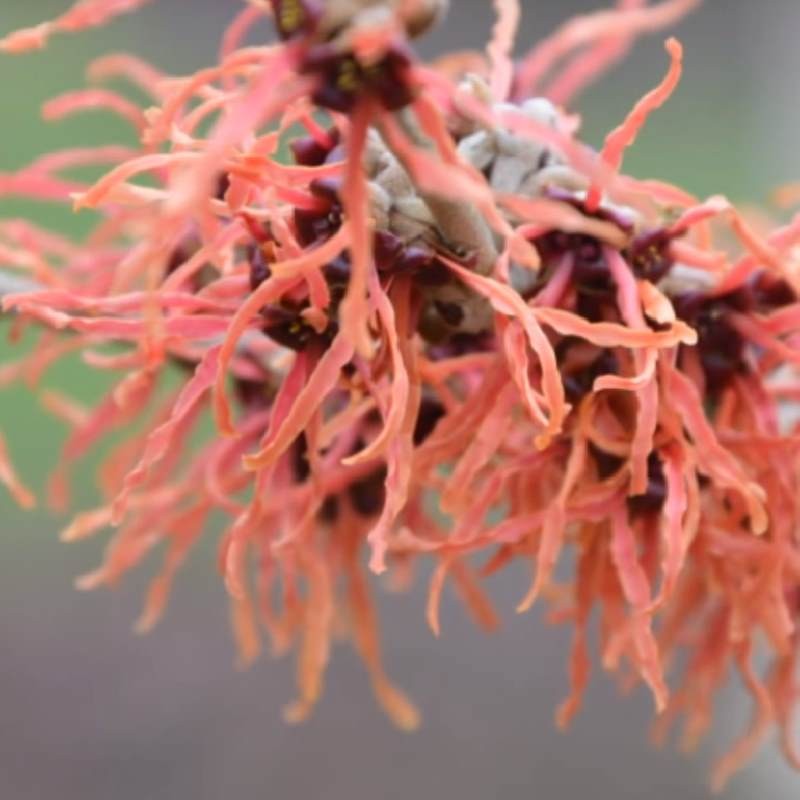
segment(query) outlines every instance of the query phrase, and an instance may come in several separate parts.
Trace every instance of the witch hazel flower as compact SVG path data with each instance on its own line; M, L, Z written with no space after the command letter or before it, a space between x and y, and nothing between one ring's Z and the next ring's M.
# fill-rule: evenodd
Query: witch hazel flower
M800 586L797 425L789 417L796 398L800 332L797 271L800 217L768 231L719 196L702 201L669 184L623 174L625 152L681 79L682 48L670 38L666 74L595 151L580 141L572 100L629 49L637 36L666 28L697 5L696 0L620 0L613 9L574 19L515 63L510 56L521 11L514 0L496 0L497 21L485 53L449 54L428 65L416 58L411 43L445 16L447 3L434 0L276 0L249 3L225 30L218 62L189 76L169 77L132 55L112 54L89 66L93 87L56 98L44 108L49 119L95 110L118 114L134 128L139 146L64 150L0 178L0 192L95 209L101 219L85 240L73 241L18 219L0 222L3 270L27 285L4 284L3 306L15 329L37 331L37 345L0 371L0 381L26 381L70 428L49 491L52 503L67 505L70 469L112 432L124 434L100 467L101 506L80 512L62 534L68 542L115 529L101 566L77 582L85 590L114 584L156 549L164 566L151 585L137 629L148 631L164 613L173 577L210 520L226 519L218 555L242 663L257 657L265 633L274 651L297 654L297 698L285 711L291 722L308 717L321 693L333 641L344 630L364 661L378 702L397 725L413 729L419 712L385 672L368 570L402 588L420 562L433 564L427 620L439 634L439 597L450 583L480 626L492 630L499 622L482 579L520 560L531 566L530 584L521 591L520 612L543 599L553 620L573 627L569 693L556 715L565 726L579 709L594 658L626 684L644 682L653 695L658 735L682 715L687 746L695 744L711 724L713 697L735 669L755 702L752 725L714 768L720 786L775 725L790 763L800 766L792 740ZM42 46L52 32L86 29L145 3L83 0L58 20L0 39L3 51ZM48 366L77 351L88 368L111 374L113 386L92 409L41 385ZM150 97L147 109L102 86L110 79L125 79ZM25 506L32 501L0 448L0 478ZM106 164L109 171L91 186L68 177L73 166ZM279 34L277 44L242 45L265 21ZM587 631L597 609L600 653L590 652ZM555 579L562 559L575 564L567 583ZM772 658L767 673L757 670L762 649Z

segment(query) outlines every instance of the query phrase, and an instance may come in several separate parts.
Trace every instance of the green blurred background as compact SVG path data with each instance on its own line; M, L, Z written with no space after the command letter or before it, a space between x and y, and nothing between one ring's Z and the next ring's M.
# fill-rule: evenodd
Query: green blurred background
M209 535L177 582L172 604L161 626L144 641L130 633L153 562L111 593L83 595L73 591L72 580L100 560L103 540L66 548L55 537L64 520L41 510L25 515L0 493L0 798L76 800L249 797L404 798L573 798L705 797L703 766L747 716L736 691L720 702L719 734L696 761L650 750L645 737L650 702L643 693L622 701L605 678L596 679L584 713L565 737L552 727L552 710L566 689L567 637L544 626L536 612L518 619L511 612L525 582L522 573L509 574L494 584L496 600L509 622L504 631L490 639L472 629L453 599L443 605L444 638L434 643L423 622L424 584L406 598L389 598L384 607L387 659L392 673L421 703L426 719L422 732L409 738L390 729L372 703L365 676L349 650L336 650L326 696L312 721L299 729L284 727L279 710L292 693L291 664L263 659L246 674L234 671L224 592L214 571L214 537ZM669 106L655 115L625 164L637 176L667 178L701 195L722 192L737 200L762 202L773 184L800 176L796 147L796 33L800 19L798 0L710 0L676 30L686 48L684 81ZM46 52L17 57L0 56L0 173L16 168L44 152L62 147L128 141L125 125L95 113L52 125L42 123L37 110L46 98L81 85L85 66L93 57L112 50L130 50L177 74L213 60L221 27L240 6L238 0L158 0L150 8L99 31L54 39ZM659 37L640 42L628 63L605 78L580 102L585 138L596 145L641 94L658 81L668 63ZM0 423L25 480L41 492L63 439L64 427L40 409L36 397L19 387L0 393ZM421 46L427 55L483 42L492 23L490 0L453 0L449 22ZM800 781L768 752L732 786L729 797L795 798ZM545 34L571 13L599 7L593 2L526 1L521 45ZM0 216L27 215L79 236L91 219L64 209L0 199ZM56 0L0 0L0 32L36 22L67 7ZM73 360L50 372L46 383L86 400L96 398L106 382ZM72 475L76 507L95 501L91 458ZM0 345L0 364L14 355L4 335Z

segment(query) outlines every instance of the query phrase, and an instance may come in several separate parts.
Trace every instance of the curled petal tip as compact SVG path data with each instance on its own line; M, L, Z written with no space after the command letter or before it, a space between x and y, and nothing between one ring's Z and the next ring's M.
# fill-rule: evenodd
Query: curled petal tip
M88 573L75 579L74 586L78 591L92 591L100 586L105 580L105 575L102 569L94 572Z
M145 636L151 633L157 624L158 620L154 615L143 614L134 624L132 630L135 635L140 636Z

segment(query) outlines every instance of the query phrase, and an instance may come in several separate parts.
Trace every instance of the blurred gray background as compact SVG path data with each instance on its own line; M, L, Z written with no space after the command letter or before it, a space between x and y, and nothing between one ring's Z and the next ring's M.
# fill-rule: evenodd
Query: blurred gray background
M444 600L442 640L434 641L424 622L425 582L406 597L385 596L382 605L386 657L391 673L420 703L425 716L421 732L409 736L393 731L373 703L362 668L347 647L335 650L324 698L312 720L297 729L283 725L279 709L293 695L292 663L264 658L246 673L235 671L224 590L215 572L213 536L208 538L177 581L171 606L160 628L144 640L131 633L150 568L142 569L115 592L85 595L73 591L72 580L100 560L102 540L67 548L55 540L63 521L42 511L24 516L0 495L0 800L201 800L267 798L498 800L570 798L685 800L705 798L706 767L748 716L738 685L719 699L715 735L694 759L652 749L647 738L651 702L643 691L623 699L605 675L596 675L584 711L566 735L555 731L551 713L566 691L567 632L544 625L538 610L519 618L512 611L526 585L522 572L508 573L491 585L506 627L491 638L475 630L451 595ZM667 108L657 113L625 163L638 176L668 178L700 194L723 192L740 201L762 201L773 184L800 177L797 136L800 3L795 0L711 0L675 31L686 47L684 82ZM0 138L0 171L14 168L49 147L115 140L124 129L98 116L46 127L39 122L37 108L46 97L81 84L85 62L104 51L128 48L177 73L199 67L215 54L217 32L239 6L238 0L158 0L146 11L93 34L57 38L45 54L0 59L0 106L4 125ZM626 65L607 76L581 103L586 139L595 144L660 77L667 63L659 37L641 41ZM42 471L53 466L63 432L22 389L0 394L0 422L28 480L40 489ZM490 0L453 0L449 21L422 46L426 54L482 43L492 23ZM769 748L727 791L728 798L796 798L800 781ZM601 6L587 0L526 0L521 47L538 39L569 15ZM65 0L0 0L0 30L32 23L68 6ZM99 385L67 367L56 372L50 382L89 399ZM93 499L90 462L75 477L77 503L87 505ZM78 230L84 223L54 209L43 209L39 218ZM26 204L0 204L0 215L31 210ZM0 361L11 352L1 344Z

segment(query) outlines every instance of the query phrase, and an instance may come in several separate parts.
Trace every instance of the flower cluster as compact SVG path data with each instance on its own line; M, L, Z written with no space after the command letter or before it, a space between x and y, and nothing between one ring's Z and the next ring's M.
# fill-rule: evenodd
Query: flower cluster
M74 201L102 216L86 241L74 242L14 219L0 223L0 258L34 284L3 299L16 324L40 330L38 345L0 375L33 383L62 354L79 351L89 367L119 375L111 391L92 410L50 390L44 400L72 426L50 492L55 502L66 502L68 468L113 430L131 431L100 468L104 505L79 514L63 534L70 541L117 527L100 568L79 580L83 589L113 584L157 547L164 550L164 568L150 588L139 628L150 629L164 611L173 576L213 515L229 520L218 552L242 662L257 656L263 629L277 651L296 648L298 695L286 718L302 720L319 697L333 637L344 626L368 668L377 700L399 726L414 728L418 711L385 674L366 566L403 586L419 560L433 562L427 617L438 633L438 601L449 579L481 626L491 629L498 621L480 580L521 559L532 566L520 611L542 597L555 620L572 625L571 692L556 714L562 726L577 712L590 673L589 620L598 610L601 666L651 688L661 729L684 714L687 744L697 741L711 722L713 696L735 667L756 703L753 724L715 768L720 785L751 753L766 730L777 723L788 760L800 766L791 738L800 611L800 441L789 404L798 397L800 218L769 232L718 196L702 201L667 183L635 179L620 172L625 150L681 78L681 46L668 40L669 70L596 152L577 139L577 120L564 109L642 34L669 26L697 0L620 0L616 9L572 20L516 63L510 58L520 10L515 0L497 0L498 21L485 55L459 53L427 66L414 56L410 43L445 14L442 0L274 0L250 3L225 31L219 63L183 78L169 78L131 55L111 55L91 65L91 79L125 78L152 98L145 111L111 89L93 88L54 99L45 110L49 118L96 108L119 114L135 127L140 145L54 153L0 180L0 192ZM93 26L144 1L83 0L57 21L0 40L0 51L40 46L51 32ZM89 163L112 163L111 171L90 187L63 177L64 170ZM272 16L280 43L242 47L253 26ZM0 477L25 505L32 500L0 450ZM760 640L773 656L765 676L753 665ZM575 564L568 584L554 578L563 555ZM212 434L201 424L209 408L217 426Z

